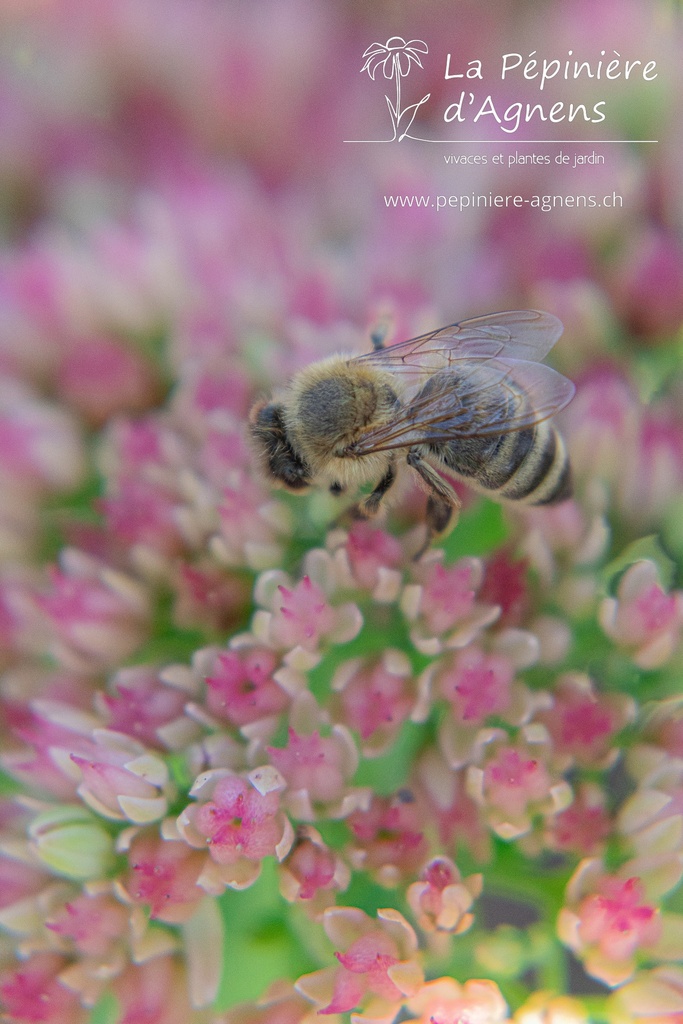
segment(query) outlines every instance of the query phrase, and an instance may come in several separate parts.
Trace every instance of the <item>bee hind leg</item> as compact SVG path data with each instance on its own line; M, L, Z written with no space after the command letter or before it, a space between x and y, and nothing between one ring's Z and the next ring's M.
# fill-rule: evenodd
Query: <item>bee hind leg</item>
M435 537L446 532L448 528L455 525L461 504L460 500L451 486L424 460L416 449L411 449L407 457L407 462L420 476L429 489L426 512L427 535L425 541L414 557L414 561L419 560L429 547Z

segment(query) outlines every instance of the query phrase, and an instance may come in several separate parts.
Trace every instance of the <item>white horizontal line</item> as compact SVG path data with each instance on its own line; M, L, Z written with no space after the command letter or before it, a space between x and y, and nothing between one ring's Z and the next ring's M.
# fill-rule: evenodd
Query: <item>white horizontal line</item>
M591 144L597 146L608 144L657 144L660 140L650 139L592 139L588 140L566 139L531 140L527 139L511 139L507 138L494 140L490 139L461 140L415 139L411 137L409 141L437 143L447 145L469 145L506 143L547 145L560 144ZM342 140L346 143L382 143L394 142L398 140L349 140Z

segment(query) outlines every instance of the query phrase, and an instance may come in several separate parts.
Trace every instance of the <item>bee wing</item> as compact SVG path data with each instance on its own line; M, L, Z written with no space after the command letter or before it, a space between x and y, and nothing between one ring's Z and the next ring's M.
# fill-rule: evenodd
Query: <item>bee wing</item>
M448 370L431 379L407 406L396 421L367 431L349 450L349 454L362 455L377 451L406 447L416 444L442 443L459 438L490 436L520 430L551 417L568 404L576 391L573 383L547 365L528 361L496 358L479 361L460 361Z
M355 361L369 363L393 372L431 373L448 368L459 359L482 360L503 356L507 358L529 361L539 361L544 358L561 335L563 328L561 321L551 314L535 310L519 310L495 313L455 323L412 339L357 357Z

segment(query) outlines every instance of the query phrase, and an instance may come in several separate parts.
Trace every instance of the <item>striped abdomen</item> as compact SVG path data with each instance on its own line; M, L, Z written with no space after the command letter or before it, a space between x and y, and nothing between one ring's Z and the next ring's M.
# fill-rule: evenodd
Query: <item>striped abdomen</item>
M563 439L549 419L525 428L488 436L463 437L426 446L432 456L436 456L447 468L479 490L490 492L492 497L518 501L536 505L558 503L570 497L572 492L570 466ZM485 404L481 403L475 415L485 424L487 420Z
M492 493L493 497L517 500L536 505L558 503L570 497L572 492L570 466L562 438L550 422L544 421L529 428L491 437L461 439L429 448L448 468L478 488Z

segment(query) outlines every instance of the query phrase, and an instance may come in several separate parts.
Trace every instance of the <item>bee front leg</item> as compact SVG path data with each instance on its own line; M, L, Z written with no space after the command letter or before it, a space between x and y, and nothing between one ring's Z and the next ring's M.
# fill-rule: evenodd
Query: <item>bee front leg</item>
M363 519L374 518L380 511L382 502L389 490L396 480L395 462L392 458L384 475L377 484L371 493L364 498L348 511L353 519Z
M449 527L455 525L461 504L460 500L451 486L422 457L417 449L410 449L407 458L407 462L420 476L429 489L426 513L427 536L425 541L414 557L415 561L419 560L428 548L435 537L446 532Z

